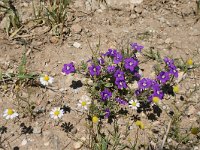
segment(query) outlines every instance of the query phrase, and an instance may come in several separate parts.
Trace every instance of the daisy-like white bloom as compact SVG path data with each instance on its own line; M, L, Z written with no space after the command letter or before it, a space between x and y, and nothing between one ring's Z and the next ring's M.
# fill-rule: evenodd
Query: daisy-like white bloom
M61 119L64 114L64 110L59 108L60 107L55 107L55 109L54 107L50 113L50 118L55 119Z
M90 97L86 96L88 95L83 95L79 101L78 105L77 103L79 109L80 108L82 110L88 110L88 106L91 104L91 100Z
M135 110L137 110L138 107L140 107L140 103L136 100L130 100L129 103L129 107Z
M6 119L11 119L16 118L19 114L13 109L6 109L5 111L4 109L3 117Z
M54 78L47 75L44 75L40 77L40 83L45 86L49 86L48 85L53 83L54 79Z

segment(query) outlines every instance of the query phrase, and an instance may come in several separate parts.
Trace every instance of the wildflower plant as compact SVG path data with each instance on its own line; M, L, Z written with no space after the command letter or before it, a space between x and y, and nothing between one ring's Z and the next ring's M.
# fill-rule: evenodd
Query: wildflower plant
M63 73L67 74L76 72L81 73L89 80L92 80L91 84L85 83L91 96L91 102L89 102L89 108L86 109L87 102L87 101L80 100L77 107L81 107L85 108L89 120L89 125L91 129L94 129L96 124L98 129L97 134L92 134L94 135L90 138L96 142L89 145L93 148L96 147L95 143L101 142L104 137L98 138L102 133L101 124L104 119L112 120L116 134L114 135L116 139L119 135L118 133L117 120L120 114L120 110L124 109L124 108L129 110L129 114L134 113L131 109L136 111L144 106L141 104L153 104L149 106L159 105L164 98L165 94L174 94L178 92L178 87L175 81L178 77L178 70L175 64L173 59L166 57L162 60L162 69L155 71L157 76L153 79L146 77L142 77L140 66L140 61L137 57L137 53L141 53L144 47L136 43L132 43L128 49L119 51L115 49L108 49L108 51L104 53L93 52L94 55L84 64L82 68L80 66L76 71L73 63L64 64L62 71ZM135 120L135 124L141 129L145 128L143 123L139 120ZM134 89L130 86L134 84L138 85ZM109 142L112 143L111 138ZM87 68L84 66L88 66ZM90 133L94 133L94 131Z
M3 117L8 120L8 119L12 119L16 118L19 114L13 109L6 109L5 111L4 109Z

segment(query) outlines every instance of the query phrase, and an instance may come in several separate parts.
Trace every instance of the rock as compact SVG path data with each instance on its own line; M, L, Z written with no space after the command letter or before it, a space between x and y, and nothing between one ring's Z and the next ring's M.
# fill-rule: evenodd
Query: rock
M78 24L74 24L74 26L73 24L71 28L73 32L77 34L81 33L82 29L82 27Z
M73 39L74 37L74 40L80 40L81 39L81 35L79 34L75 34L77 35L74 35Z
M76 134L78 130L76 130L78 129L74 127L71 131L72 134Z
M126 8L123 6L127 6L127 5L131 7L134 5L137 5L142 3L144 1L142 0L125 0L121 1L117 0L106 0L106 2L108 6L109 7L118 9L122 9L122 10Z
M89 79L88 78L87 84L91 86L93 85L93 80Z
M83 142L85 142L87 139L85 137L81 137L80 141L81 140Z
M199 116L200 116L200 111L196 114Z
M157 44L161 45L165 42L164 41L163 39L158 39Z
M29 142L25 139L23 139L21 143L22 146L24 146Z
M33 133L36 134L40 134L42 132L42 128L38 126L37 126L33 128Z
M172 44L173 42L171 38L167 38L165 41L166 44Z
M10 19L6 16L5 16L0 23L0 28L1 30L5 30L7 27L9 20Z
M133 19L137 18L137 15L135 14L131 14L130 18Z
M55 36L54 36L50 38L50 42L54 44L57 44L59 42L59 38Z
M32 45L38 47L36 46L40 46L44 43L41 41L37 41L33 40L31 44Z
M78 0L74 1L74 6L78 8L79 6L79 8L83 8L84 6L84 1L82 0Z
M193 150L199 150L198 146L194 146Z
M81 142L76 142L73 144L75 150L76 149L80 149L82 147L83 143Z
M80 48L81 46L81 44L77 42L74 42L73 46L76 48Z
M142 12L142 8L140 7L136 7L135 10L136 13L141 14Z
M193 105L189 106L189 107L186 113L187 115L191 115L195 113L196 111L195 107Z
M140 4L144 1L142 0L130 0L130 3L135 4Z
M45 142L44 145L45 146L49 146L50 143L49 142Z

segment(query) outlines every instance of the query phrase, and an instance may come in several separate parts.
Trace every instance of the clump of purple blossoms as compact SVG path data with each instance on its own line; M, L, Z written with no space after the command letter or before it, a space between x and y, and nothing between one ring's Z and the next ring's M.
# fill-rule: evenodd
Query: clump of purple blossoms
M116 67L114 66L107 66L107 69L108 73L114 73L116 69Z
M116 80L124 80L125 79L124 74L124 72L119 69L115 72L114 76Z
M127 58L124 60L125 64L126 65L124 65L126 69L129 69L130 71L134 71L135 67L138 65L138 61L132 58Z
M116 64L118 64L122 61L123 57L121 54L122 53L117 52L115 56L114 57L114 61L112 61Z
M145 78L141 79L139 82L138 80L138 85L139 89L142 89L143 90L151 87L152 83L152 80L148 78Z
M151 103L153 97L157 97L162 100L164 96L164 94L162 90L160 88L158 84L158 86L156 85L152 85L152 87L151 87L153 90L153 94L148 97L148 99Z
M115 57L117 54L117 50L109 49L108 50L104 55L104 56L108 56Z
M107 89L106 89L100 93L102 101L105 101L112 97L112 93Z
M120 80L116 79L115 82L116 86L117 84L118 89L120 89L127 88L127 84L126 84L125 80Z
M164 61L168 67L170 67L174 66L174 61L173 60L168 58L169 57L165 57L164 60Z
M120 103L118 104L126 105L128 103L126 101L118 97L114 99L116 100L116 102Z
M173 60L166 57L165 56L164 61L168 67L169 69L169 74L174 76L174 77L178 78L178 71L176 66L174 65L174 61Z
M157 77L158 80L162 82L161 83L165 84L168 80L169 82L170 77L168 72L161 71Z
M174 77L178 78L178 71L176 67L174 66L175 67L171 67L169 71L170 74L176 76Z
M100 75L101 69L101 68L98 64L97 66L93 65L88 68L89 70L89 72L91 76L95 76L96 74L96 76Z
M141 50L145 47L137 44L138 43L133 43L131 44L130 44L132 49L137 51L140 52L141 52Z
M109 117L111 113L109 108L108 108L106 109L105 110L105 116L104 116L106 119L109 118Z
M63 69L62 67L62 72L66 74L69 74L75 71L75 68L73 62L72 62L68 64L64 64Z

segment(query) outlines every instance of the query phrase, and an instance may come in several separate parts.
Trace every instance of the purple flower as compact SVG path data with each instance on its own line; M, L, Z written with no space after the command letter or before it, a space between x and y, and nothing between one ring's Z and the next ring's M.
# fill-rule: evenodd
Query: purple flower
M105 108L105 116L104 116L106 119L109 118L111 112L110 111L108 107L106 110Z
M154 93L148 97L148 101L151 102L152 102L153 97L158 97L161 101L163 99L164 95L164 93L160 90L154 90Z
M137 50L135 51L141 52L141 50L145 47L140 45L136 44L138 43L133 43L131 44L130 44L132 49Z
M125 62L125 67L126 69L130 69L130 71L134 71L134 68L138 65L138 61L132 58L127 58L123 61Z
M96 75L96 76L100 75L101 68L102 67L93 65L88 68L89 70L90 75L92 76Z
M107 89L106 89L100 93L101 97L102 100L105 101L112 97L112 93Z
M124 74L124 72L119 69L115 72L114 76L116 79L117 80L124 80L125 79Z
M160 89L160 85L154 80L152 80L151 87L154 91L155 90Z
M109 56L114 57L117 55L117 50L109 49L108 50L105 54L105 56Z
M168 65L166 66L170 67L174 66L174 61L173 60L168 58L169 57L165 57L164 60L164 62Z
M164 93L163 94L162 90L158 89L154 89L153 97L160 97L158 98L163 99Z
M98 59L98 63L101 65L103 65L105 62L103 58L99 58L101 59Z
M108 73L113 73L115 71L116 67L114 66L108 66L107 69Z
M139 89L145 89L151 87L152 83L152 80L147 78L145 78L141 79L139 82L138 80L138 85Z
M117 52L115 58L114 56L114 61L112 61L116 64L120 63L122 61L123 57L121 54L122 53Z
M66 74L69 74L75 71L75 68L73 62L72 62L68 64L64 64L63 69L62 67L62 72Z
M178 71L176 67L174 66L175 67L170 67L170 71L169 72L170 74L176 76L174 77L178 78Z
M157 77L158 81L159 79L164 85L170 78L169 73L167 72L161 71L159 75Z
M135 71L134 76L138 81L142 76L140 73L136 72Z
M135 91L135 95L138 96L140 95L141 91L142 90L138 89L136 90Z
M128 103L124 100L118 97L115 99L119 104L126 105Z
M127 85L125 81L123 80L115 80L115 84L118 86L118 90L119 89L127 88Z

